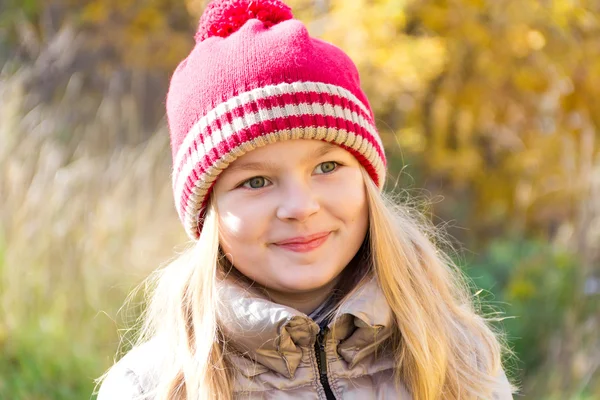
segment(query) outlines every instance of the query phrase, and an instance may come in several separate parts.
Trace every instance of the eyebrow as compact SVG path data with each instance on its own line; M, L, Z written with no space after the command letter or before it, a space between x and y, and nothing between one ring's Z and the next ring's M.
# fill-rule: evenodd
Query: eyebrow
M245 163L237 163L233 165L230 165L227 169L231 171L246 171L267 170L276 171L280 169L278 166L273 163L267 162L247 162ZM302 163L306 163L311 160L321 157L338 148L339 147L330 143L324 142L324 144L310 153L306 157L301 160Z

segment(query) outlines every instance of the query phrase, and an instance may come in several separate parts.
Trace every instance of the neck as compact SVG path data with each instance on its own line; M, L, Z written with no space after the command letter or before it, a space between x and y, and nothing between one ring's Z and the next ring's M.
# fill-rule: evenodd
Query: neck
M275 291L267 288L262 288L271 301L293 308L308 315L322 304L325 300L331 296L339 281L339 276L325 286L308 291L292 293Z

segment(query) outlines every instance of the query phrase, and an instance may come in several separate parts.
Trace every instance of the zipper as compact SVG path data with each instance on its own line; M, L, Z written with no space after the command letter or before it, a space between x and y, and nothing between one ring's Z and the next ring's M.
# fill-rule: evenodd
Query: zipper
M335 400L335 397L329 383L327 375L327 362L326 357L324 337L329 329L327 328L322 328L317 335L315 343L315 351L320 381L324 389L326 398L328 400Z

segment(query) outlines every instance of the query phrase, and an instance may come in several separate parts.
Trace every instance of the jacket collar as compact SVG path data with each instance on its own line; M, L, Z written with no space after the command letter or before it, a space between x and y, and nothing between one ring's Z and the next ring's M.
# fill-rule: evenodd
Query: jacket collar
M318 325L305 314L292 308L275 303L245 288L240 284L225 280L219 284L219 319L221 328L227 342L237 351L267 368L292 379L302 357L302 348L312 347L319 329ZM341 307L339 317L329 323L332 339L339 343L337 350L340 356L352 367L365 357L374 352L380 344L391 335L392 318L390 309L380 288L375 279L371 278L354 291ZM256 366L248 366L257 374Z

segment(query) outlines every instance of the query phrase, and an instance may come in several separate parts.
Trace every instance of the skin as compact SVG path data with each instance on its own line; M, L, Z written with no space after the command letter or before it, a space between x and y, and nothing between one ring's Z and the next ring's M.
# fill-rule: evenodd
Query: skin
M234 161L220 176L213 189L214 198L219 216L221 247L237 270L262 287L273 301L291 307L308 314L320 305L330 294L340 275L360 248L368 229L368 208L364 183L358 162L351 154L340 147L316 140L290 140L272 144L253 150ZM331 232L319 248L303 252L293 251L279 243L292 238L303 237L321 232Z

